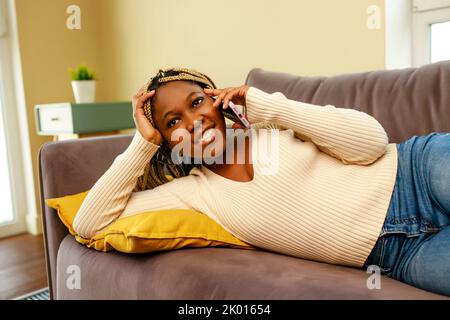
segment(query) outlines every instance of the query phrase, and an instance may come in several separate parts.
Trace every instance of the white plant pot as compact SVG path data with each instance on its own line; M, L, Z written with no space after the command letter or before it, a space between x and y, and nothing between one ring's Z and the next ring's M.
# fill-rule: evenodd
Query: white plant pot
M72 86L76 103L91 103L95 102L96 85L96 81L94 80L81 80L79 81L72 81Z

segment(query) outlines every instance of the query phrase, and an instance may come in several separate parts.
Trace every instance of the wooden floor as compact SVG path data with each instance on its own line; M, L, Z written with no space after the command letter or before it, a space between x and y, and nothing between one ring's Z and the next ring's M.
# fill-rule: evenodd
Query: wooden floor
M48 286L47 281L45 263L44 247L42 235L38 236L34 236L29 234L24 234L8 238L0 239L0 300L11 299Z

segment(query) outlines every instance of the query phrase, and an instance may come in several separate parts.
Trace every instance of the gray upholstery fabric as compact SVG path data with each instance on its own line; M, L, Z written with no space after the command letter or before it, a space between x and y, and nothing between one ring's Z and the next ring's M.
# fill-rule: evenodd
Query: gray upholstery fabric
M124 151L131 141L133 135L118 135L116 136L105 136L47 143L40 147L38 158L40 194L47 268L47 272L51 297L56 297L56 290L54 286L56 282L56 259L59 246L62 240L69 232L59 219L55 210L45 204L44 199L59 197L85 191L93 186L93 185L109 167L116 156Z
M354 108L372 115L382 124L389 136L391 142L400 142L415 135L424 135L434 131L441 132L450 132L450 61L445 61L424 66L420 68L413 68L398 70L376 71L353 74L347 74L330 77L305 77L256 69L251 70L245 83L270 93L278 91L283 93L290 99L321 105L331 104L340 107Z
M423 299L441 299L442 296L429 293L383 276L381 282L381 290L368 290L366 284L369 274L357 269L332 265L304 260L293 257L262 251L222 248L195 248L148 254L131 255L116 252L100 253L84 247L77 243L69 234L63 240L59 249L57 268L58 272L57 289L58 299L237 299ZM65 272L72 265L80 266L80 289L68 289L67 282L69 275Z
M41 147L38 160L40 189L49 282L52 298L103 298L107 299L132 298L171 299L203 298L246 299L324 299L333 298L348 299L384 299L435 298L439 296L406 285L383 276L381 290L368 290L365 284L368 274L363 270L327 265L268 252L218 248L193 249L142 255L128 255L117 253L103 253L85 248L74 241L57 217L56 212L44 203L44 199L82 192L90 188L108 168L116 156L125 150L133 135L118 135L48 143ZM350 107L370 113L381 122L390 136L391 142L399 142L413 135L425 134L434 131L450 131L450 62L442 62L415 69L382 71L326 77L305 77L254 69L248 75L246 83L269 92L281 91L289 98L322 105L331 104L342 107ZM69 264L79 264L83 283L81 290L69 290L65 285L66 269Z

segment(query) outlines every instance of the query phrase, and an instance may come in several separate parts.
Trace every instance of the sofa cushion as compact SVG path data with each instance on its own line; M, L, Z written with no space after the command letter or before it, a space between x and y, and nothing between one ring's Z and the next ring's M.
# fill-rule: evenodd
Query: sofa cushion
M116 252L103 253L88 249L76 242L72 236L67 236L62 242L58 253L57 266L57 299L64 299L257 299L440 299L445 297L424 291L381 275L381 289L368 289L366 283L370 275L361 269L337 266L305 260L261 250L247 250L224 248L192 248L145 254L127 254ZM73 266L79 266L79 287L68 286L76 275Z

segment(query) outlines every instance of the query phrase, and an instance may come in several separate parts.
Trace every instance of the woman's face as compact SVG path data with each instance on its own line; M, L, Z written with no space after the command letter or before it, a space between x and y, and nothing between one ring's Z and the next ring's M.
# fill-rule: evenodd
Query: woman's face
M209 96L205 94L202 88L198 85L189 81L173 81L160 85L157 89L153 101L153 119L156 127L172 149L179 143L183 143L179 148L183 145L188 147L183 149L182 154L192 158L204 158L204 149L209 150L208 154L213 157L217 157L225 151L226 143L226 128L225 119L219 107L213 107L214 100ZM207 139L208 135L203 136L205 140L201 140L203 133L209 128L214 128L215 136L213 140ZM188 139L184 143L180 136L180 132L185 134ZM223 140L221 144L219 140Z

